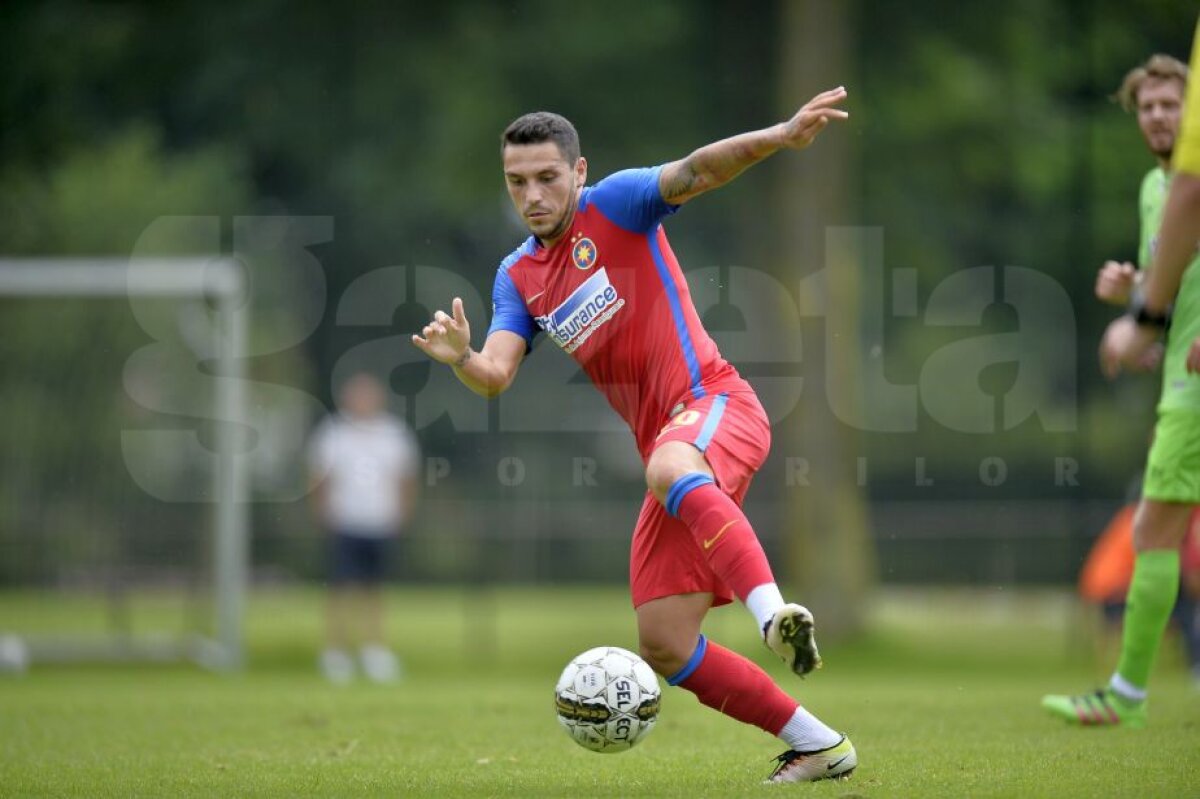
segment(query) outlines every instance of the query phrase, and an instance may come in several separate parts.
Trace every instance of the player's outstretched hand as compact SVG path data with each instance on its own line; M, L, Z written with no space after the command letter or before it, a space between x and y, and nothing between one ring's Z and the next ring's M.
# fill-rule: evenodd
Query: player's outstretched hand
M1109 304L1123 306L1128 303L1136 280L1137 270L1131 263L1110 261L1106 262L1099 271L1095 285L1095 294L1098 299Z
M836 107L840 103L848 96L845 87L839 87L820 93L807 103L789 120L783 124L782 146L794 149L802 149L810 145L830 120L843 120L848 118L848 112Z
M1100 348L1100 360L1102 372L1110 379L1115 378L1123 368L1132 371L1141 371L1154 368L1161 359L1161 354L1154 356L1159 335L1152 328L1140 326L1129 316L1121 316L1112 322L1105 331Z
M461 298L455 297L452 304L453 317L440 310L436 311L430 323L425 326L420 335L412 335L412 343L434 360L442 363L451 364L457 362L470 346L470 330Z

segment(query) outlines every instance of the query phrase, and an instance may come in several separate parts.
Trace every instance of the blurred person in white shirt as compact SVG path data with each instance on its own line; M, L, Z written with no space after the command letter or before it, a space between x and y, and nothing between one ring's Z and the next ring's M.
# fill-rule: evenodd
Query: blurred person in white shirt
M319 658L323 675L335 683L347 683L355 676L356 664L352 651L357 648L363 673L376 682L390 682L400 676L400 661L386 643L383 586L395 541L413 514L418 486L419 445L407 424L387 411L387 395L381 382L367 372L351 375L337 394L338 411L326 417L316 426L309 445L310 497L318 521L328 533L330 565L325 649Z

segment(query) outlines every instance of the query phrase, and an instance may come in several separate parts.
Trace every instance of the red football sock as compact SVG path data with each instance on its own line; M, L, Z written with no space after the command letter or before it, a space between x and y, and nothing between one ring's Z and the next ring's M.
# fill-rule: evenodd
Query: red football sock
M701 637L696 652L683 671L668 680L669 684L678 685L694 693L701 703L737 720L760 728L773 735L778 735L795 713L798 703L775 684L763 670L746 658Z
M734 593L743 602L752 590L760 585L775 582L769 563L753 529L739 506L714 483L708 482L691 489L680 500L675 514L690 530L696 542L702 549L713 571Z

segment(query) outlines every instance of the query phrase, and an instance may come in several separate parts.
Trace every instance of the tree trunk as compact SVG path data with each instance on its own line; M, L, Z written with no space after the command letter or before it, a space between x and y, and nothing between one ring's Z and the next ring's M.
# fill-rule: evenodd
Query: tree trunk
M785 495L784 576L790 595L813 610L822 632L844 635L860 630L876 573L874 546L869 530L864 486L860 485L860 431L840 421L834 409L850 409L859 403L861 257L866 255L865 236L844 227L854 218L850 195L857 184L853 160L854 118L829 125L810 149L779 158L774 257L783 281L798 289L800 312L814 324L804 324L803 390L798 408L775 432L784 455L801 458L798 478ZM845 3L822 0L788 0L781 4L779 110L785 119L817 92L843 85L853 94L849 72L851 23Z

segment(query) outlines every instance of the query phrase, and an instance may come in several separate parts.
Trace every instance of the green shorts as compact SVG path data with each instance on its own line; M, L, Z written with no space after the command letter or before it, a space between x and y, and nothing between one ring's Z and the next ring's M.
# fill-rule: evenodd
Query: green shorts
M1160 412L1148 458L1142 496L1148 499L1165 502L1200 504L1200 411L1168 409Z

